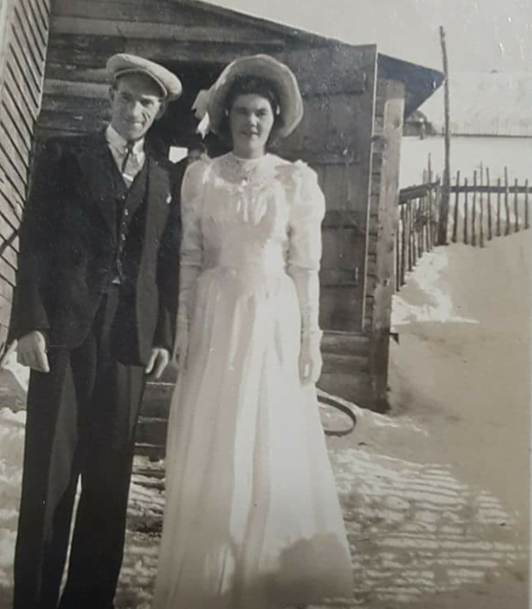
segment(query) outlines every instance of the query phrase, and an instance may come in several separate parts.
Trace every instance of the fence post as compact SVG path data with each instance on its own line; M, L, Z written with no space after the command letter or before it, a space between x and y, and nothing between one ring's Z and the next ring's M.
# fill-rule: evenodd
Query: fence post
M504 169L505 191L504 194L504 200L506 215L506 228L505 235L509 235L511 230L510 217L509 196L509 192L508 171L506 166Z
M465 177L464 186L465 193L464 210L463 233L463 240L465 244L468 244L468 189L467 191L468 181Z
M499 177L497 180L497 217L496 232L496 236L501 236L501 180Z
M486 178L488 190L487 196L488 216L488 240L491 240L493 236L492 233L492 213L491 200L491 196L490 187L491 189L489 168L486 168Z
M402 238L401 245L401 286L405 284L406 264L407 245L406 236L407 231L406 222L406 215L405 211L407 206L404 203L401 207Z
M518 197L518 179L515 179L514 182L514 212L515 216L514 223L515 232L519 232L520 228L519 214Z
M472 212L471 235L472 237L472 245L476 247L476 210L477 188L477 173L478 172L474 171L473 180L473 189Z
M529 183L528 178L525 183L525 229L527 229L530 227L529 220Z
M453 223L453 232L452 239L453 243L457 243L458 227L458 216L459 203L460 175L460 171L457 171L456 183L455 200L454 214Z
M484 170L481 166L480 176L479 201L480 210L479 208L479 221L480 225L479 232L480 247L484 247L484 204L483 206L484 201L482 189L483 183L483 174Z
M444 144L445 156L441 195L440 199L439 210L437 242L438 245L447 245L448 222L450 191L450 150L451 146L450 123L450 102L449 79L449 71L445 32L443 26L440 26L440 37L443 63L444 79Z

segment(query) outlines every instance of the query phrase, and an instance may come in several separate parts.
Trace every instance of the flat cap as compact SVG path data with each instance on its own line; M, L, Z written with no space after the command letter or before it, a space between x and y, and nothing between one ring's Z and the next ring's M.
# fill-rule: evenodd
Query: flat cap
M164 67L156 63L141 57L129 54L120 53L114 55L108 59L106 66L108 73L115 79L126 74L137 73L141 73L146 75L152 79L162 90L165 94L165 98L169 101L179 98L182 92L182 86L181 82L177 76Z

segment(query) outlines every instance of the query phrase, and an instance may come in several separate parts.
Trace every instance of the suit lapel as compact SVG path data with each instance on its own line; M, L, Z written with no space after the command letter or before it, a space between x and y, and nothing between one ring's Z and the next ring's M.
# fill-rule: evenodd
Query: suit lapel
M148 164L147 207L147 218L146 235L149 236L152 232L153 228L157 225L158 221L164 221L167 214L167 204L169 203L170 189L169 176L167 170L160 165L152 155L147 155L146 161Z
M91 193L91 198L99 209L105 221L114 236L116 229L116 207L114 200L116 177L114 174L118 171L115 165L114 160L106 142L104 133L102 132L95 135L89 146L81 153L80 166L87 180Z

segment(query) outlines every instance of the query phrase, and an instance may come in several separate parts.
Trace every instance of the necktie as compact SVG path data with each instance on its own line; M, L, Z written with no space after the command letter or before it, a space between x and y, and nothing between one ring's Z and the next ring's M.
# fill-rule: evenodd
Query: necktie
M122 161L121 170L122 173L126 173L126 168L129 161L133 152L133 146L134 146L133 142L127 142L126 145L126 152Z

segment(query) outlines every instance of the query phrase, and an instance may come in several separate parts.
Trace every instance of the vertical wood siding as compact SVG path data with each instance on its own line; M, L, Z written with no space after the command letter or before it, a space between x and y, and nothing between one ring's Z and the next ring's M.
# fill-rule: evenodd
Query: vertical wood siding
M49 26L50 0L3 0L2 31L0 35L0 136L0 351L4 347L6 338L17 265L18 232L27 193L33 146L33 135L41 102Z

